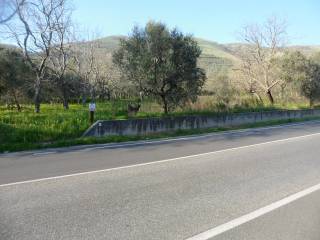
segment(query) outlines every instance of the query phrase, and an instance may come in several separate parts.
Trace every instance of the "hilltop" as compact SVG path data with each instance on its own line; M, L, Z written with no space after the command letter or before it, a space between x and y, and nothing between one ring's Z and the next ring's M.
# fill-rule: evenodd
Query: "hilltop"
M214 83L218 76L227 74L231 68L239 59L224 45L215 42L202 39L196 37L196 40L202 50L202 54L199 60L199 66L205 69L208 77L206 88L207 90L211 90ZM125 36L108 36L110 37L101 38L93 41L98 49L99 57L103 57L105 62L112 62L112 54L118 47L120 38L125 38ZM92 43L91 41L87 43ZM81 44L86 44L85 42Z
M247 45L240 43L220 44L216 42L199 38L195 38L199 45L202 50L202 55L199 60L199 66L205 69L208 77L206 88L208 90L213 90L215 84L219 81L220 77L228 74L234 65L235 66L240 61L236 53ZM106 62L111 62L112 52L118 48L120 38L125 38L125 36L108 36L110 37L101 38L94 41L99 49L99 56L104 57ZM298 50L308 55L310 55L320 50L320 46L291 46L287 49L294 50Z
M229 74L233 66L240 62L240 60L236 53L240 51L246 46L246 44L240 43L236 43L222 44L212 41L199 38L195 38L199 45L202 51L202 54L199 60L199 66L205 69L208 79L205 87L208 90L213 90L221 77ZM96 54L98 58L103 60L107 64L112 63L112 54L119 46L119 40L126 37L120 35L118 36L110 36L86 42L76 43L81 46L87 44L94 43L95 49ZM288 49L293 51L297 50L309 56L317 52L320 52L320 46L289 46ZM12 45L8 45L0 44L0 48L3 47L13 47Z

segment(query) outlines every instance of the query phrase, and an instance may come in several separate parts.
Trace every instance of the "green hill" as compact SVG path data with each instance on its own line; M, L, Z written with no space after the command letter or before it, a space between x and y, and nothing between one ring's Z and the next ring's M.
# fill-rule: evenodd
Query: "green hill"
M208 77L206 88L210 90L218 76L227 74L231 68L237 61L237 57L230 52L227 47L221 44L211 41L203 40L205 39L195 38L202 50L202 55L199 60L199 66L205 69ZM100 58L104 58L105 62L111 62L112 53L118 48L119 44L119 39L125 36L110 36L104 38L98 39L94 41L95 45L99 49L98 54Z
M219 44L215 42L202 39L198 38L196 38L196 40L202 50L202 52L203 56L207 57L211 56L211 57L223 59L228 60L232 62L237 60L237 59L229 50L225 45ZM119 44L119 40L120 38L124 38L124 36L111 36L107 37L95 40L95 41L100 49L102 49L106 52L112 52L118 48Z
M241 43L220 44L216 42L203 39L199 38L195 38L199 45L202 50L202 54L199 60L199 66L205 69L208 79L205 88L210 91L214 90L216 86L220 82L217 82L221 80L221 76L225 76L229 74L234 66L240 61L236 54L239 50L244 49L246 45ZM94 41L96 46L99 50L97 54L98 57L103 59L107 63L111 63L112 59L112 53L119 47L119 38L125 38L125 36L110 36L98 39ZM320 51L320 46L292 46L288 49L294 50L298 50L308 55L311 55L317 51Z
M215 86L221 77L227 75L231 72L232 67L238 63L239 63L239 59L235 53L242 49L247 45L240 43L220 44L216 42L202 39L200 38L195 38L199 45L202 50L202 55L199 60L199 66L206 70L208 79L206 85L206 90L213 90ZM77 43L80 45L94 43L95 51L97 58L101 61L107 64L111 64L112 60L112 53L119 47L119 38L125 38L125 36L110 36L98 39L91 42L85 42ZM296 50L300 51L309 56L310 56L317 52L320 52L320 46L291 46L287 48L291 50ZM6 47L12 47L10 46L3 46Z

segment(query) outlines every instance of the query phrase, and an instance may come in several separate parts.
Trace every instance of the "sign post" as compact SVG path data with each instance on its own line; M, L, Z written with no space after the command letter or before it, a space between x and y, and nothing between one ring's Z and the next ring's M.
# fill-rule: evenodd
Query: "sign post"
M90 119L90 124L92 125L94 122L94 115L96 108L96 104L94 102L90 102L89 105Z

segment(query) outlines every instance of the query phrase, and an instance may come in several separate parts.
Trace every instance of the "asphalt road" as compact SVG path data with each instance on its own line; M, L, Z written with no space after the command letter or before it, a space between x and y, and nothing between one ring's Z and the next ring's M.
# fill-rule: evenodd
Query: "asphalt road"
M48 239L184 239L193 238L198 240L207 239L320 239L320 191L316 189L282 206L272 209L275 203L300 193L320 183L320 122L312 122L305 124L299 124L211 135L189 138L133 144L105 145L75 149L54 149L32 153L33 152L0 155L0 240L21 239L25 240ZM201 234L211 230L224 229L225 224L230 227L212 238L208 235L205 239ZM268 207L269 211L253 218L256 210ZM243 218L248 219L234 227L232 221Z
M219 240L242 239L254 239L291 240L319 240L320 238L320 197L320 192L316 192L310 196L300 199L293 203L278 209L260 218L242 225L239 227L211 239Z

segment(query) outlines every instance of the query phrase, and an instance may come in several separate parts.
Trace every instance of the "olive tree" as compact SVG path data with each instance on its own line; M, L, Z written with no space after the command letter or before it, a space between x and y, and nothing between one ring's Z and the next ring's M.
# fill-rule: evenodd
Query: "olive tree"
M309 62L307 76L303 81L301 87L301 91L303 95L309 99L310 107L313 107L316 100L320 100L320 65L313 62Z
M19 50L13 49L7 48L9 49L0 49L0 86L1 92L0 90L1 95L7 95L7 102L11 102L11 100L15 104L18 111L21 111L21 106L20 101L21 97L27 96L27 91L30 86L30 80L33 76L30 66L25 62L22 54Z
M297 51L298 52L288 52L282 57L281 66L282 71L281 72L281 78L286 82L294 82L300 85L301 94L306 97L309 101L311 107L313 107L315 101L320 99L320 65L313 60L308 58L301 53Z
M150 22L142 29L136 26L129 37L125 38L120 41L120 48L114 53L113 58L114 63L118 66L122 74L126 76L128 80L132 81L137 88L138 91L155 98L162 106L165 114L173 110L178 106L182 106L188 101L195 101L200 93L205 82L206 76L204 70L197 66L197 61L201 53L201 51L195 40L189 35L185 35L176 29L170 30L162 23Z

